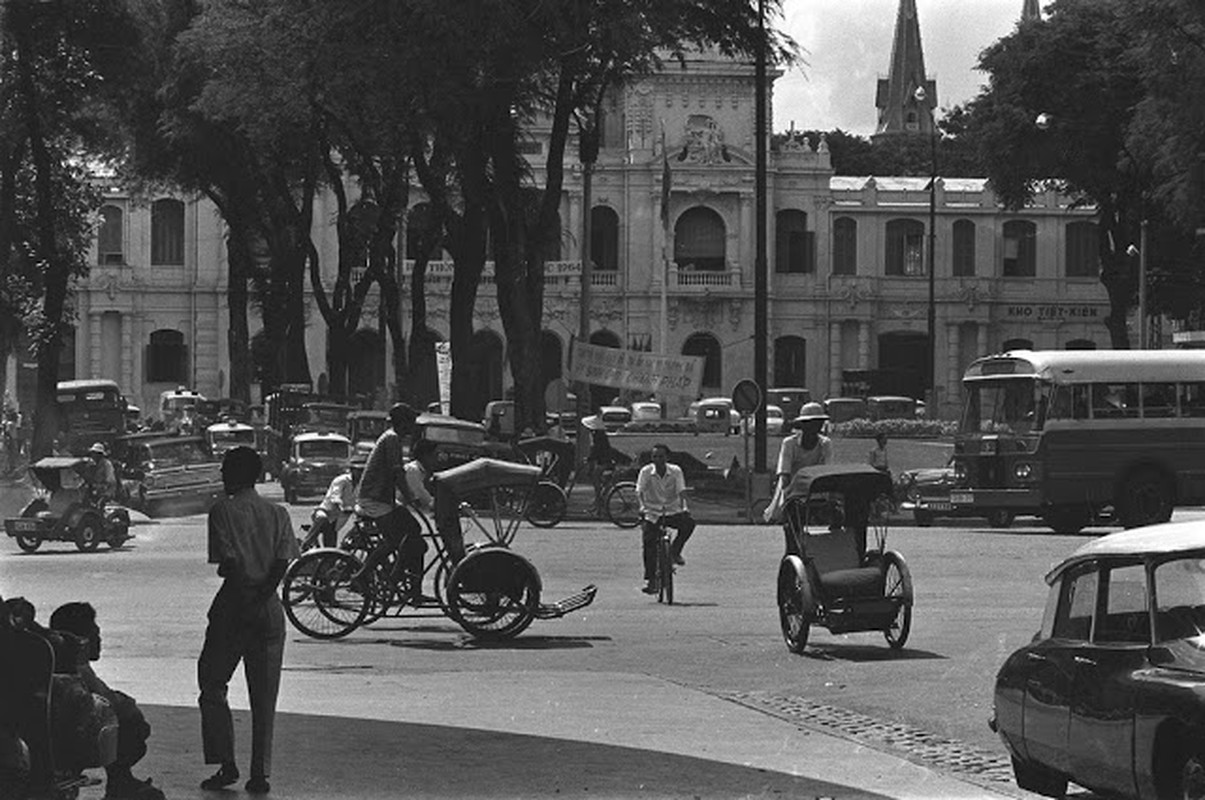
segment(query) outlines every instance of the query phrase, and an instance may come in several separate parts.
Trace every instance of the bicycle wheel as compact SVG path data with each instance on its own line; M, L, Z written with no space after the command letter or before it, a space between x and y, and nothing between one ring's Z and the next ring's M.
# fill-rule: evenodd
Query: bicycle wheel
M640 508L635 482L623 481L613 485L607 492L604 502L604 511L607 519L621 528L634 528L640 523Z
M452 619L473 636L485 640L499 640L513 637L523 631L532 621L539 605L540 583L535 569L526 559L503 547L487 547L470 552L453 570L448 579L447 601Z
M361 566L361 562L349 553L329 551L312 551L295 561L286 572L282 584L282 600L288 620L301 632L314 638L331 639L343 637L360 625L368 611L371 596L352 590L350 578Z
M567 499L564 491L555 483L545 480L538 483L532 490L527 498L526 519L536 527L545 528L553 527L563 520L567 509Z
M667 604L674 604L674 566L669 537L664 535L659 544L657 558L658 585L659 591L658 600Z

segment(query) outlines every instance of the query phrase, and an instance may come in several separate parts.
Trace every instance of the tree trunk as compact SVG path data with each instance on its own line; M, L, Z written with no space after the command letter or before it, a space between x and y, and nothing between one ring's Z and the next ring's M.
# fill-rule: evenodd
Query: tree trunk
M226 221L229 227L227 238L228 270L228 310L229 316L228 339L228 352L230 367L229 397L249 404L251 400L252 369L247 311L248 305L248 280L254 266L247 227L240 222L236 223L228 217Z

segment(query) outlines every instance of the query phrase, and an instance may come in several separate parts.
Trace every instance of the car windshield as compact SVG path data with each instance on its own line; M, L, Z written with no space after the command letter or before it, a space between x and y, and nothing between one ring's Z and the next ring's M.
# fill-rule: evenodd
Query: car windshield
M485 431L476 429L436 426L425 426L421 437L434 442L467 444L472 445L484 443L485 439Z
M1049 384L1026 378L968 382L965 386L965 399L959 432L964 434L985 433L1024 434L1041 430L1045 414L1046 402L1049 392Z
M235 446L233 445L243 444L254 446L255 442L255 435L253 430L248 429L240 430L211 431L210 434L214 444L226 445Z
M348 445L341 441L331 441L317 440L298 443L298 452L300 457L306 459L345 459L350 457Z
M340 427L345 424L347 412L343 409L315 407L308 407L306 410L306 421L311 424L319 425Z
M201 443L195 440L185 440L187 441L172 442L156 445L150 448L150 457L157 467L171 467L204 462L210 460Z
M386 418L375 418L368 417L364 418L357 418L352 422L353 430L353 435L360 440L371 439L375 440L385 431L388 421Z

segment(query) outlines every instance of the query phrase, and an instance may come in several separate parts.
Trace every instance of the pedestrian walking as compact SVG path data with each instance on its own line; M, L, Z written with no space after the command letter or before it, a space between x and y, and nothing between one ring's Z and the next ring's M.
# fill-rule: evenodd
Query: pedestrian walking
M880 471L886 473L890 474L887 447L888 436L884 433L880 432L875 435L876 446L869 451L868 462L871 466Z
M228 684L237 666L242 660L252 714L252 737L250 777L244 788L251 794L269 793L274 717L282 664L285 635L284 613L276 590L290 560L300 555L287 510L262 498L254 488L262 466L258 452L242 445L227 452L221 466L226 496L215 504L208 515L208 558L224 581L210 607L204 644L197 664L204 759L206 764L220 764L219 770L200 784L204 790L218 790L237 782L240 776L235 760L233 721L227 698Z

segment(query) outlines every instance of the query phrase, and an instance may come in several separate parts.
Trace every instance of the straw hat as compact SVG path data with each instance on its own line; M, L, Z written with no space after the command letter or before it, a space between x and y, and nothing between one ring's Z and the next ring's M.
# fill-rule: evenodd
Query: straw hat
M825 413L821 404L816 402L810 402L803 405L798 416L796 416L792 422L793 426L797 427L805 423L812 422L823 422L829 420L829 416Z

